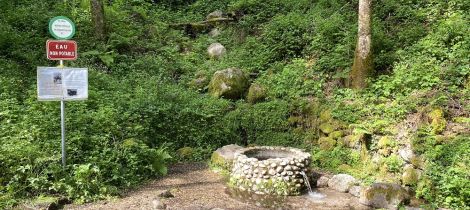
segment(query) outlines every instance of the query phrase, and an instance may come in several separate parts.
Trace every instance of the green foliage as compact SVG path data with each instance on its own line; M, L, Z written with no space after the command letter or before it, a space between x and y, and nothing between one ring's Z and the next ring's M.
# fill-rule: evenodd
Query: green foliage
M352 166L357 165L360 161L360 156L355 152L351 152L351 150L340 146L336 146L330 151L315 149L312 150L312 161L311 166L315 167L327 169L336 172L343 172L338 166L345 164Z
M381 161L386 167L385 174L375 174L379 166L361 159L360 153L343 147L340 136L350 134L395 137L397 124L424 107L442 107L441 117L421 126L413 138L413 150L424 157L426 167L424 177L417 186L418 194L439 207L464 208L468 207L468 137L439 136L453 130L451 124L445 126L445 117L460 125L466 125L464 119L470 117L468 101L470 35L468 25L470 5L466 0L403 1L399 0L373 2L373 39L374 65L379 75L371 80L371 88L358 92L341 87L348 76L352 62L357 33L357 1L335 0L296 1L230 0L217 1L119 0L106 2L105 9L108 36L104 41L94 40L89 0L51 1L0 1L0 125L0 208L10 207L24 198L45 195L63 195L77 202L86 202L118 194L119 190L136 185L146 179L165 174L169 154L179 160L206 160L214 149L229 143L291 146L312 148L313 166L334 171L351 173L371 183L379 175L399 174L402 161L394 154ZM79 44L79 60L66 62L68 66L89 68L90 95L88 101L67 103L67 138L68 166L63 170L60 164L59 108L57 102L36 102L35 66L55 66L56 62L46 60L41 47L50 36L47 31L47 21L56 15L67 15L77 24L77 32L74 38ZM188 91L187 84L200 74L209 78L215 71L237 66L250 76L250 81L263 86L266 91L266 99L253 105L241 100L235 102L207 97L204 86ZM207 14L219 9L228 16L234 18L234 22L215 25L222 33L213 38L202 32L189 37L186 31L172 28L172 24L202 21ZM323 151L314 143L321 135L319 125L333 119L348 124L348 130L332 131ZM218 60L207 59L207 45L220 41L227 49L226 57ZM388 151L400 143L372 138L372 150L377 145ZM320 106L309 105L321 101L321 107L331 111L320 116ZM354 138L349 147L356 147L360 138Z
M317 95L321 94L322 83L323 81L317 79L322 75L317 73L316 73L306 66L305 60L301 59L295 59L292 63L285 66L280 71L273 74L267 74L258 80L262 85L266 86L267 91L267 95L272 98L276 98L293 99L308 95Z
M470 164L470 147L469 136L460 136L462 137L457 137L447 144L430 147L426 147L426 151L424 154L427 159L427 169L425 172L424 178L418 183L417 191L417 195L423 197L431 202L451 208L468 208L470 204L469 196L470 188L469 174L470 170L469 166Z

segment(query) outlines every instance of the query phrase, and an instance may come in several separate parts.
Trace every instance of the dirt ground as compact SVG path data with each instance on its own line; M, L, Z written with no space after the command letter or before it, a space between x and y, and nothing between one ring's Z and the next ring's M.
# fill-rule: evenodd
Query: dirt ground
M118 210L149 209L200 210L236 210L279 209L369 209L358 203L358 199L347 193L341 193L325 188L316 190L326 196L324 199L312 199L306 195L298 196L289 196L273 205L267 207L255 198L243 200L235 196L229 195L225 182L222 176L210 170L205 163L184 163L174 165L170 167L168 175L161 179L155 180L136 190L128 193L124 197L120 198L81 205L66 205L64 209L94 210L98 209L109 210L114 209ZM170 196L161 196L162 193L171 194Z

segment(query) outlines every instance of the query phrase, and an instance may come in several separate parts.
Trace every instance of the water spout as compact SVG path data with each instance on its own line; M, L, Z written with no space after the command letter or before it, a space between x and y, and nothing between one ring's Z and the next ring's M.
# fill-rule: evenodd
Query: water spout
M306 187L307 186L309 194L313 193L312 189L307 176L304 171L301 171L300 173L303 177Z
M326 197L326 196L320 193L315 191L315 192L313 191L309 182L309 180L307 176L304 171L302 171L299 173L303 176L304 182L308 189L308 194L310 198L315 199L321 199L325 197Z

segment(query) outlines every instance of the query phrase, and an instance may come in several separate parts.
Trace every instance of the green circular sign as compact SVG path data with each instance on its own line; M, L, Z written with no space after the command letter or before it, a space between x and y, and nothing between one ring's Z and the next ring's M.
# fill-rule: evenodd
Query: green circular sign
M75 33L75 26L73 22L68 18L64 16L59 16L52 18L49 22L49 31L54 38L64 40L69 39L73 37Z

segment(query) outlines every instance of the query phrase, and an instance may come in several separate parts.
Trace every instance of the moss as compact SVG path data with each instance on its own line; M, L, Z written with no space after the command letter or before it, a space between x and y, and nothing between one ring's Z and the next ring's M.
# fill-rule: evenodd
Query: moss
M447 122L445 121L443 110L439 108L435 109L427 115L432 120L431 123L432 133L435 134L440 134L445 130Z
M410 160L410 162L414 167L422 169L423 167L424 169L424 162L422 158L423 157L417 156L412 156Z
M320 137L322 138L318 139L318 143L320 147L320 149L328 151L333 149L336 144L336 142L333 138L329 137Z
M248 91L247 97L247 101L253 104L262 101L266 98L266 91L264 87L256 83L251 85Z
M335 129L335 128L332 124L328 123L324 123L320 125L319 128L323 133L328 134L334 131Z
M194 151L194 149L190 147L184 147L179 149L178 148L177 152L180 158L181 157L183 159L190 158L192 155Z
M377 147L382 149L395 146L396 142L393 140L391 139L393 138L386 136L384 136L380 138L378 142Z
M412 167L407 167L409 168L406 168L402 176L402 183L405 185L413 185L417 184L419 178L419 174L417 170Z
M213 96L218 98L221 97L229 99L239 99L244 95L249 84L248 79L245 75L240 69L234 68L230 68L222 71L217 71L213 76L209 84L209 93Z
M330 137L336 140L337 140L344 136L344 132L342 131L334 131L330 133L329 136Z
M454 122L459 123L470 123L470 118L464 117L456 117L455 119L454 117Z
M214 152L211 157L210 161L210 165L212 169L219 169L227 171L230 171L231 169L231 163L227 162L223 157L218 154L219 153Z
M295 125L301 122L302 121L302 117L298 116L290 116L288 119L288 123L291 125Z
M359 41L356 46L354 62L349 76L349 86L355 89L362 89L366 87L367 85L367 78L373 74L374 73L373 64L373 58L371 50L363 59L360 55L359 49L360 49L359 45Z
M342 139L343 143L350 148L354 148L357 144L358 145L363 135L359 134L355 134L357 135L348 135L343 138Z
M320 120L323 122L327 122L331 120L332 119L331 110L327 109L328 110L324 110L320 112Z

